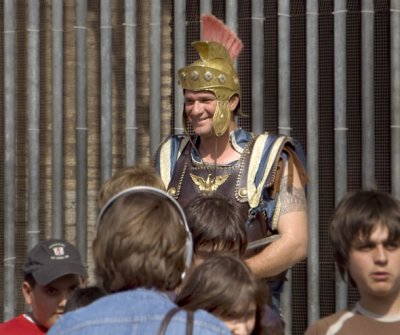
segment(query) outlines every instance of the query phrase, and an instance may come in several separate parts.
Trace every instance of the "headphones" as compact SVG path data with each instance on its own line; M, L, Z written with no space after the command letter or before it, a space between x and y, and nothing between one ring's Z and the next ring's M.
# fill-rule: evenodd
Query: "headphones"
M152 194L157 196L162 199L169 201L174 207L180 215L180 222L184 227L187 233L187 237L185 247L185 265L187 270L190 266L192 261L193 249L193 242L192 235L189 229L185 215L183 209L175 199L167 193L157 188L146 186L137 186L128 188L118 193L111 198L104 206L101 210L97 218L96 223L96 235L99 228L101 220L105 213L117 200L126 195L137 194Z

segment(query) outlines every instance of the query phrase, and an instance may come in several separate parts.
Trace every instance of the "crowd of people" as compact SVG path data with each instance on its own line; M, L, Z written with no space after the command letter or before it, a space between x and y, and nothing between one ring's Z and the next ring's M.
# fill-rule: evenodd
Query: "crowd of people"
M129 334L228 334L241 335L284 334L285 326L280 307L280 297L287 269L306 257L308 235L305 185L307 181L303 153L299 144L291 137L269 134L255 135L238 127L234 117L242 115L240 100L240 86L234 63L242 47L240 39L220 21L211 15L202 17L202 40L192 43L200 57L197 61L179 70L179 81L185 97L183 115L185 127L193 130L191 134L169 136L161 145L155 156L154 167L124 167L103 184L98 197L99 211L93 248L95 284L88 286L88 273L75 247L66 241L51 239L42 241L29 252L23 268L24 278L22 292L30 311L0 325L0 334L46 334L52 335ZM387 193L371 190L349 193L338 205L333 216L329 233L337 265L344 279L359 290L361 300L352 308L322 319L309 327L305 334L397 334L400 324L400 201Z
M231 199L218 195L200 195L184 208L161 187L147 186L159 178L151 168L131 167L122 170L132 178L126 184L118 185L107 195L96 224L96 237L93 243L95 264L96 284L87 286L88 273L76 248L64 239L50 239L42 241L29 252L22 269L24 276L22 292L30 311L0 325L0 334L132 334L284 334L284 323L273 309L270 288L253 273L246 261L247 235L240 218L240 207ZM387 193L373 190L348 193L338 205L332 217L329 234L338 268L344 279L359 290L360 299L355 305L324 318L309 326L305 334L397 334L400 324L400 201ZM102 186L108 189L122 175L118 173ZM140 180L144 174L149 178Z

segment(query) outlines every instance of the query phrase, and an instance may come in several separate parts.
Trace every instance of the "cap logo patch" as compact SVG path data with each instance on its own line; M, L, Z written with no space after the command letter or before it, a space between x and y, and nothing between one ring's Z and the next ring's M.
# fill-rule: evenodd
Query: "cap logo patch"
M53 251L55 255L56 256L60 256L64 255L64 248L62 247L55 247L54 246Z
M65 246L61 244L50 245L50 249L52 252L50 256L50 259L55 260L62 260L70 258L70 257L65 251Z

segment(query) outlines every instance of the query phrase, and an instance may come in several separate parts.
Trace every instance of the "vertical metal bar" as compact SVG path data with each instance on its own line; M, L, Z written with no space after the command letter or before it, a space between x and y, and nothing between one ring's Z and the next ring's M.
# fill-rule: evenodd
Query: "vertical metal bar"
M39 40L40 26L39 24L40 16L39 12L40 6L39 0L33 0L28 2L28 95L28 112L29 118L28 122L29 162L29 190L28 213L28 229L27 233L28 241L28 248L31 249L34 245L38 243L39 237L39 220L40 198L40 146L39 137L40 131L39 127L40 111L40 55Z
M307 0L306 17L306 33L307 73L307 169L309 177L309 182L307 186L308 210L309 233L307 269L308 301L308 323L311 324L320 318L319 283L319 200L319 130L319 106L318 102L319 90L319 65L318 4L318 0Z
M226 23L230 28L232 31L237 32L238 18L238 1L236 0L226 0L225 6L226 16Z
M238 1L236 0L226 0L225 7L225 18L226 25L231 28L230 29L236 33L237 33L238 27ZM235 67L237 70L237 61L235 61ZM238 117L239 116L235 116L236 122Z
M83 261L86 262L87 258L87 212L88 196L87 198L88 187L87 166L88 168L87 157L87 100L87 9L87 0L76 0L76 27L76 60L77 64L76 71L76 159L76 213L77 247L82 256Z
M210 0L200 0L200 11L201 15L206 14L211 14L212 12L212 1Z
M252 101L252 131L257 134L264 132L264 110L263 106L264 102L264 3L260 0L253 0L251 9L252 35L252 42L251 46L252 58L251 60L252 64L252 93L251 97Z
M279 109L279 122L278 129L280 134L289 135L291 134L290 120L290 0L282 0L278 2L278 75L279 97L278 101ZM292 334L292 278L291 269L289 269L287 275L288 279L285 283L283 292L282 293L282 311L285 322L285 334Z
M346 4L347 0L335 0L334 3L334 58L335 104L334 110L335 118L335 201L337 203L347 191L347 152L346 148L347 144L346 109L347 96L346 85L346 70L347 66L346 59L346 15L347 11ZM347 307L347 285L341 278L337 270L336 273L336 310L342 309Z
M186 61L186 0L174 0L174 70L175 76L179 68L185 67ZM179 85L177 80L174 81L174 134L180 134L184 133L182 121L182 117L184 101L183 97L182 90Z
M212 0L200 0L200 16L204 15L205 14L212 14ZM201 23L201 18L200 20L200 25Z
M126 57L125 68L125 109L126 127L125 131L126 137L126 160L125 165L129 166L136 164L137 146L137 133L138 129L136 120L137 116L136 111L136 35L137 17L136 0L125 0L125 53Z
M16 25L15 10L15 0L5 0L3 5L4 39L4 107L4 201L4 271L3 275L4 293L4 321L14 317L15 309L15 263L16 259L15 250L15 211L14 213L16 195L15 186L15 96L16 92L15 77L15 61L16 57L15 52L15 29Z
M111 177L112 173L112 63L111 59L112 37L112 15L111 0L101 0L100 30L101 36L101 69L100 73L101 77L101 182L103 183Z
M361 82L362 98L362 188L371 188L375 186L375 136L374 107L374 0L362 0L361 5L361 60L362 78Z
M279 52L278 61L279 97L279 133L286 135L290 135L291 131L290 122L290 0L282 0L278 2L278 54Z
M52 3L52 89L53 94L52 99L53 122L52 129L52 140L53 144L52 153L52 235L55 238L63 238L63 225L64 221L63 216L64 190L63 149L63 0L53 0Z
M151 0L150 19L150 74L150 150L152 156L154 155L161 140L160 126L161 100L161 0Z
M391 0L391 80L391 146L392 144L391 153L391 164L392 184L391 182L392 193L400 199L400 56L400 0Z

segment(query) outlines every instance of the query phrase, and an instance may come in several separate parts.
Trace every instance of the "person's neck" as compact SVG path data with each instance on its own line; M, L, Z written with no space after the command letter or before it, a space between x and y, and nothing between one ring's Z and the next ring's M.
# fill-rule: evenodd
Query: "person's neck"
M223 135L219 136L201 137L200 144L198 149L201 157L203 161L208 163L227 164L237 160L241 155L235 151L230 142L230 134L231 130L227 130Z
M359 306L363 309L369 312L379 316L391 316L400 315L400 295L396 296L380 297L362 297L359 302Z

